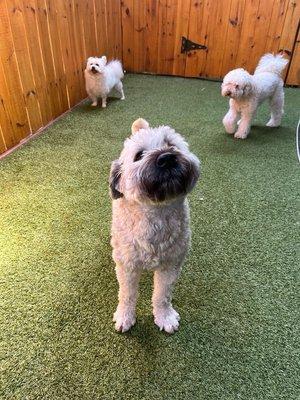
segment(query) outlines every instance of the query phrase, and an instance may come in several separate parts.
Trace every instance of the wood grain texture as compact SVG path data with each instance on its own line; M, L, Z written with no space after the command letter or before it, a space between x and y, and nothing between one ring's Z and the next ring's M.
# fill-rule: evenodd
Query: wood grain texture
M290 66L288 70L287 76L286 83L290 85L295 85L300 86L300 30L298 27L298 35L294 47L292 60Z
M174 75L185 75L186 59L186 55L183 53L181 53L181 49L182 37L188 37L189 20L190 16L190 10L191 0L179 0L178 3L177 8L175 30L175 35L174 56L173 71L172 71Z
M276 52L279 50L279 46L284 24L285 17L287 12L288 0L274 0L272 10L269 10L270 16L270 23L269 28L266 35L266 41L264 51L264 53L269 52Z
M59 96L60 100L60 112L65 112L70 106L69 99L67 87L67 81L65 71L65 67L63 61L63 42L59 22L58 17L58 13L54 3L50 0L46 0L45 5L47 11L48 17L49 29L49 33L51 40L51 44L53 60L55 68L56 78L55 84L58 91Z
M3 141L4 139L6 150L12 147L20 141L20 139L18 136L18 132L15 132L16 128L14 120L11 116L14 111L13 110L12 104L7 85L5 78L4 71L1 59L0 60L0 125L2 133Z
M291 54L295 41L299 17L300 0L150 0L122 0L122 9L123 56L125 68L134 72L145 72L195 77L203 77L220 79L231 69L241 67L253 72L261 56L268 52L276 53L283 49L287 54ZM182 36L188 37L191 41L206 46L207 49L191 50L184 54L180 53ZM298 45L295 51L297 57Z
M3 132L0 124L0 154L6 151L7 149L4 138Z
M134 4L134 0L123 0L121 9L122 15L122 44L123 58L124 68L129 72L134 72L134 45L133 41L134 33L134 10L133 8Z
M208 46L208 29L210 21L210 9L211 9L213 0L206 0L202 1L191 1L188 34L188 38L192 41L196 43L200 44L204 46ZM186 62L185 76L190 77L198 77L203 75L203 71L207 58L207 50L201 49L203 50L196 50L188 52Z
M242 28L244 12L245 4L246 0L231 0L230 11L227 27L225 44L227 49L223 53L221 73L223 76L232 69L236 67L236 61L238 49L240 45L240 37Z
M108 54L108 38L107 25L106 8L106 4L105 0L94 0L95 20L96 32L97 38L97 52L98 56L101 56L105 54Z
M294 50L297 33L299 27L300 11L300 0L288 0L287 10L284 22L279 45L280 50L284 52L289 55L293 55L294 59L292 62L294 65L294 60L298 58L297 49L299 52L299 48ZM285 79L287 74L289 69L285 69ZM297 81L290 84L297 85Z
M2 106L1 109L5 114L1 120L2 120L6 117L10 122L11 128L7 133L2 125L3 134L8 137L7 142L14 145L18 143L30 133L30 128L27 111L25 105L22 86L18 68L18 64L12 36L7 7L5 1L0 1L0 35L1 39L0 44L0 60L1 66L0 77L0 94Z
M80 86L76 72L76 52L73 38L72 29L72 7L70 10L70 4L69 0L64 2L57 2L56 7L56 11L58 15L58 21L57 21L60 38L59 38L61 46L62 52L62 61L64 68L66 77L69 106L73 106L81 99L80 92Z
M49 27L47 10L46 3L41 0L36 0L36 10L40 43L44 68L45 70L47 87L46 85L46 92L51 105L54 119L61 114L61 102L57 85L57 78L56 71L54 63L50 33Z
M208 50L206 54L205 64L201 72L201 76L208 77L213 77L220 78L222 75L221 66L222 68L222 62L224 51L225 46L226 48L226 36L227 28L229 24L229 20L231 1L227 0L222 2L214 1L211 2L209 11L210 15L210 21L207 27L207 33L206 31L207 40L206 38Z
M249 50L247 68L252 72L255 68L261 56L265 53L266 41L267 40L266 33L269 29L271 20L270 17L270 4L266 1L260 1L259 4L255 21L255 29L253 34L253 38L251 46Z
M133 32L133 51L135 56L134 59L134 71L141 72L145 71L145 61L146 53L145 49L146 35L146 13L144 12L145 8L145 1L141 0L140 2L135 2L134 7Z
M124 68L129 71L140 72L147 72L172 75L184 75L185 67L185 60L186 56L181 54L181 36L187 36L188 31L190 4L190 0L185 1L181 0L123 0L121 3L122 22L123 56Z
M13 40L15 53L22 87L22 95L24 99L25 105L28 111L28 117L31 131L36 131L42 124L41 114L37 96L37 92L30 58L29 49L25 26L23 15L24 13L23 4L21 0L11 0L6 2L7 4L7 9L10 22L10 26Z
M42 53L38 28L38 26L35 0L23 0L23 5L24 21L28 42L31 64L36 87L36 91L41 113L42 121L42 126L46 124L53 119L53 111L47 93L48 87L47 80Z
M158 38L159 38L158 65L158 73L165 74L172 74L173 70L173 66L175 61L174 54L175 43L176 33L176 18L178 5L178 1L174 0L166 0L163 5L162 12L160 16L161 20L159 34Z
M146 50L145 66L144 69L145 71L149 71L157 72L158 62L158 58L157 53L159 37L158 34L158 14L159 2L155 0L146 0L146 30L147 28L146 37L146 44L145 42Z

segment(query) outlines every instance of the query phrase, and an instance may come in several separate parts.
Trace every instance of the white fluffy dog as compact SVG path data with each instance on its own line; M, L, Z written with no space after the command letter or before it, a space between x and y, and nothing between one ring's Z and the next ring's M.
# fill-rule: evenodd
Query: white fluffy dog
M179 328L179 316L172 306L172 289L179 275L190 242L189 211L186 195L194 188L199 176L199 161L195 155L189 151L187 144L181 136L168 126L161 126L157 128L150 128L148 122L143 119L139 119L132 124L132 136L125 141L123 150L119 158L112 163L110 178L110 187L113 204L112 237L113 257L116 264L116 273L119 284L119 303L114 318L116 330L124 332L130 329L136 322L135 312L139 279L143 269L154 271L154 287L152 300L154 319L157 327L171 334Z
M106 103L107 97L110 91L114 88L119 92L121 96L121 100L125 100L122 81L124 74L121 62L117 60L114 60L107 63L107 60L105 56L101 57L102 58L90 57L88 58L86 67L85 72L86 90L89 96L92 101L92 106L97 106L98 97L102 99L102 108L106 107Z
M235 138L245 139L249 133L251 125L251 121L258 107L264 100L269 99L271 111L271 117L267 125L269 127L277 127L280 125L283 113L284 98L283 83L281 76L283 70L289 61L285 59L280 55L266 54L261 58L253 76L241 68L230 71L224 78L222 85L222 95L230 97L229 106L229 110L225 116L223 122L226 132L230 134L234 134Z

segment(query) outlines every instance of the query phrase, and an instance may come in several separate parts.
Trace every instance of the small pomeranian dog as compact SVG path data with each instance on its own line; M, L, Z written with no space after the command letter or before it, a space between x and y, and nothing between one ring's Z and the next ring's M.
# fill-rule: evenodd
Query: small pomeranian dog
M266 54L261 58L257 67L253 75L249 74L246 70L240 68L230 71L224 78L222 85L222 95L230 98L229 105L229 110L223 119L223 124L227 133L234 134L235 138L243 139L247 138L251 127L251 123L260 104L268 98L271 111L271 117L266 126L271 127L276 127L280 126L283 113L284 100L283 81L280 75L289 62L281 55Z
M114 88L119 92L121 96L121 100L125 99L123 88L122 80L124 76L123 66L119 60L113 60L108 63L105 55L99 58L95 57L89 57L87 61L87 65L85 71L86 90L88 95L92 101L92 106L97 106L98 102L98 98L102 98L102 108L105 108L108 94Z

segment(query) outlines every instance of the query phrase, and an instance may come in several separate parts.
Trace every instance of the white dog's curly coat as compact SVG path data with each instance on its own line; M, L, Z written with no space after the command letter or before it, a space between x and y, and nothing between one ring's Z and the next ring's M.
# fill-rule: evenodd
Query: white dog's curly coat
M178 277L190 242L189 211L186 195L193 189L198 179L200 166L198 158L189 151L187 144L181 136L168 126L161 126L157 128L150 128L148 122L143 119L139 119L132 124L132 136L124 142L124 147L119 158L112 163L110 178L110 187L113 204L112 237L113 257L116 264L116 273L119 284L119 303L114 316L116 330L124 332L130 329L136 322L135 312L139 279L143 269L154 271L154 288L152 300L155 323L162 330L172 334L179 326L179 315L173 308L171 302L172 288Z
M230 108L223 120L223 124L227 133L234 134L235 138L245 139L249 133L251 125L251 121L259 105L266 99L270 99L271 117L267 125L269 127L276 127L280 125L283 113L284 100L283 81L281 77L281 73L289 61L285 59L280 55L266 54L261 58L253 76L241 68L230 71L224 78L222 85L222 95L231 97L229 103Z
M124 74L121 62L117 60L112 60L107 65L107 60L105 56L101 57L102 58L90 57L88 58L86 67L85 72L86 90L89 96L92 101L92 106L97 106L98 98L102 98L102 107L105 108L108 94L114 88L119 92L121 96L121 100L125 100L122 81Z

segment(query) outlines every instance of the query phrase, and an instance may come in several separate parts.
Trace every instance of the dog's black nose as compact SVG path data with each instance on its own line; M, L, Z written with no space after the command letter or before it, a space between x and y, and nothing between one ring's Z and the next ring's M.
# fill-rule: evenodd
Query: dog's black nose
M164 167L168 168L176 166L177 162L176 161L176 155L172 153L168 152L159 155L156 161L157 166L161 168L165 168Z
M226 96L231 96L231 91L227 91L226 94Z

